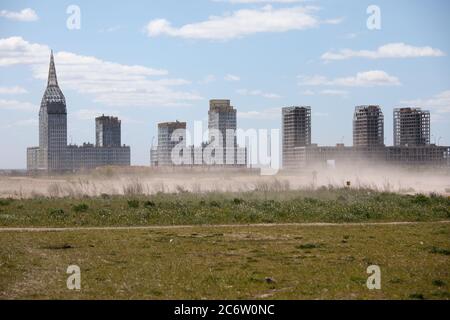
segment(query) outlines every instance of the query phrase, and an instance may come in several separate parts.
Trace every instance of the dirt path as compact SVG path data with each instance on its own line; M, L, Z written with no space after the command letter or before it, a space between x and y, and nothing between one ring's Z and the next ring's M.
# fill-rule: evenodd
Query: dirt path
M450 223L450 220L445 220L443 221L417 222L378 222L356 223L291 223L269 224L228 224L206 225L178 225L156 226L141 226L119 227L109 226L111 227L26 227L0 228L0 232L62 232L85 231L104 231L125 230L123 231L132 230L165 230L172 229L195 228L234 228L257 227L290 227L288 226L297 227L333 227L376 226L391 226L406 225L429 224L445 224Z

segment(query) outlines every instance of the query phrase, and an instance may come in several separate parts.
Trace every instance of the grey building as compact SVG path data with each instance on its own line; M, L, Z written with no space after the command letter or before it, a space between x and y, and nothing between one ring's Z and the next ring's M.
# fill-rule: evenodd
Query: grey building
M430 112L416 108L396 108L394 111L394 127L393 131L394 135L394 146L424 146L430 144Z
M353 147L377 147L384 146L384 117L382 111L380 107L375 105L368 105L364 106L356 106L353 119Z
M217 159L219 164L232 165L236 164L237 160L236 156L237 154L237 139L236 135L237 125L237 110L231 105L230 100L222 99L214 99L209 102L208 120L209 138L209 142L217 143L218 147L222 149L223 159ZM220 133L220 140L217 140L218 133Z
M308 146L311 144L311 108L308 106L293 106L291 107L286 107L282 109L282 149L283 167L296 166L298 162L302 160L304 156L303 152L300 148Z
M166 122L158 124L158 144L157 148L154 148L152 160L154 165L159 166L170 166L174 165L171 155L173 149L177 144L185 142L186 134L186 122L174 121L176 122ZM176 140L172 140L172 136L175 139L176 137L172 135L177 131L178 137Z
M96 147L121 147L121 121L116 117L101 115L103 116L95 118L96 130Z
M47 86L41 102L39 114L39 150L38 155L32 157L38 159L38 168L53 171L64 170L66 167L65 150L67 146L67 114L66 103L64 95L60 89L58 84L53 54L51 52Z
M97 127L97 133L104 133L101 138L97 135L97 146L90 144L84 144L83 146L67 145L67 111L65 98L58 84L53 54L51 52L47 87L42 100L39 113L39 147L32 147L27 149L27 169L31 171L46 171L50 172L71 171L86 168L86 169L109 165L130 165L130 147L120 145L120 121L116 118L111 122L119 122L119 128Z

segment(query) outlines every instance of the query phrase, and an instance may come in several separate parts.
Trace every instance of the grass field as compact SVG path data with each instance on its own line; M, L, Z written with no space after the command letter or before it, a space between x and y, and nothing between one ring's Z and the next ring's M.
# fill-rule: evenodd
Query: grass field
M450 299L450 223L420 223L415 225L325 226L217 227L198 227L145 230L35 232L0 232L0 298L65 299L204 299L408 299ZM81 267L81 291L73 291L66 289L66 269L71 263ZM365 284L367 278L366 267L373 264L380 265L382 290L368 290Z
M112 196L69 198L48 198L40 197L32 199L15 200L11 199L0 199L0 226L7 227L44 226L49 227L84 226L131 226L164 225L275 223L310 222L356 222L379 221L434 221L450 219L450 198L438 195L402 195L394 193L378 192L366 189L324 188L309 190L285 191L282 185L267 185L256 191L237 193L228 192L192 193L181 190L177 193L159 193L155 195L147 196L132 194L125 196Z
M176 193L163 193L147 196L132 192L124 196L77 197L67 198L0 199L0 228L52 227L75 228L70 230L48 231L0 230L0 299L28 298L37 299L204 299L450 299L450 198L437 195L404 195L360 189L321 188L314 190L285 190L282 185L274 185L254 191L237 193L227 192L193 193L180 190ZM82 291L68 291L66 268L73 264L81 266ZM382 290L368 290L366 267L377 264L381 267ZM89 227L128 227L143 227L147 229L116 229L102 230L82 229ZM292 223L310 223L329 222L335 225L292 225ZM415 222L411 224L372 224L373 222Z

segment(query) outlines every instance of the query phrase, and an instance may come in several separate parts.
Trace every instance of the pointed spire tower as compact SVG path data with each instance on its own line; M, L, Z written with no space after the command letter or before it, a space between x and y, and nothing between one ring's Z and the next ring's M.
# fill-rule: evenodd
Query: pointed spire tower
M60 89L58 84L55 65L53 51L51 51L49 69L47 87L41 102L41 108L46 108L47 113L66 113L66 103L64 95Z
M51 52L50 61L48 77L48 82L47 86L58 86L57 78L54 60L53 51L52 49Z

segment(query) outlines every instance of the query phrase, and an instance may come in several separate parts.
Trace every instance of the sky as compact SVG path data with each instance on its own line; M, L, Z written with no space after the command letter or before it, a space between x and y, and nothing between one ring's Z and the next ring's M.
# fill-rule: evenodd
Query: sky
M54 51L59 84L66 98L68 113L68 141L72 143L95 142L95 117L102 114L117 116L122 120L122 142L131 146L131 161L133 165L149 165L149 150L157 134L157 122L184 120L193 131L194 121L203 121L205 130L209 99L229 99L238 111L238 127L244 129L281 129L281 107L299 105L312 106L312 142L321 145L352 144L352 118L355 105L381 105L385 119L385 144L392 145L393 108L404 106L422 107L431 111L431 142L450 146L450 40L448 36L450 4L449 0L340 0L289 0L93 1L40 1L0 0L0 156L0 169L20 169L26 167L26 147L38 145L38 111L46 83L50 51Z

